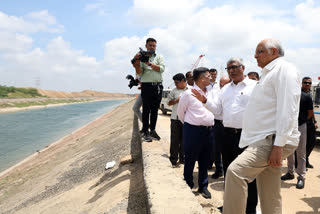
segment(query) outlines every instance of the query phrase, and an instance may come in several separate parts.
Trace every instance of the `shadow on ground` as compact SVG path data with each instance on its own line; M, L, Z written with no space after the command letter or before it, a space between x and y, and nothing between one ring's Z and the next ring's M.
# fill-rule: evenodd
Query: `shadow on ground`
M133 122L133 128L131 142L131 155L133 160L132 164L121 166L121 165L115 170L110 172L108 171L100 178L98 182L89 188L90 190L97 187L102 184L105 184L97 190L94 196L86 203L92 203L96 201L104 195L110 189L116 185L126 180L130 180L129 194L128 198L127 211L128 214L133 214L148 213L147 208L148 206L147 201L147 197L144 182L143 173L142 160L141 137L140 139L138 120L135 115ZM117 177L123 173L124 175ZM127 173L124 171L128 171Z
M303 198L302 200L308 204L313 210L314 211L300 211L295 214L316 214L320 213L319 210L320 212L320 197L312 197L310 198Z

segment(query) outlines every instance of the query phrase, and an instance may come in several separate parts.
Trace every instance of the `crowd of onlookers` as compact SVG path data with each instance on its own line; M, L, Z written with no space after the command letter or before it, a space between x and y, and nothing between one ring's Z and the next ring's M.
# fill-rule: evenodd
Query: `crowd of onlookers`
M217 81L217 70L200 67L186 73L178 73L173 76L175 87L168 96L168 105L172 106L171 122L170 155L169 159L173 167L184 164L184 179L190 188L194 188L193 177L193 172L196 162L198 162L198 191L204 198L211 198L211 194L208 189L208 169L215 167L215 172L211 176L214 180L224 175L224 204L219 209L224 213L236 214L255 213L259 197L262 214L273 214L281 213L280 181L294 179L294 170L297 174L297 189L304 189L307 168L314 168L308 160L315 143L315 130L317 126L313 111L313 102L309 92L313 80L309 77L300 78L300 74L294 65L283 59L284 51L279 41L274 39L265 39L258 44L254 56L261 71L261 76L256 72L250 72L245 76L245 66L241 58L233 57L226 62L226 69L229 76L223 76ZM138 59L134 65L141 83L141 92L133 108L143 125L141 132L144 141L150 142L161 138L156 131L157 112L160 104L162 91L162 74L165 68L163 57L153 52L148 62L141 63ZM156 51L156 41L150 37L146 43L146 49ZM288 171L285 175L281 176L281 162L287 157ZM139 108L143 106L141 115Z

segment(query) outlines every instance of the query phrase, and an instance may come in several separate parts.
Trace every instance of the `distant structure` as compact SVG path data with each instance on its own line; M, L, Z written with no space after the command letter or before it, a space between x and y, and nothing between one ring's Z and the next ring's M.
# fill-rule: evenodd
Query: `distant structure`
M40 77L36 77L34 78L35 84L35 88L39 88L38 89L40 88L40 82L41 84L40 79Z

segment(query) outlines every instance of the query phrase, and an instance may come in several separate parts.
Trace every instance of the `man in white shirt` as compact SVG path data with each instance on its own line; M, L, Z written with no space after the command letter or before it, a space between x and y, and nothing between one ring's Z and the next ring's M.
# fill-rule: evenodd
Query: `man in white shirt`
M190 88L194 85L194 83L193 75L192 71L188 71L186 74L187 85L189 89Z
M248 182L250 183L256 178L262 213L265 214L278 214L282 213L281 207L280 182L282 160L293 153L299 141L298 120L300 93L300 78L297 69L291 64L283 60L284 52L279 41L274 39L265 39L258 44L255 55L258 65L262 70L261 78L251 95L247 106L244 113L241 138L239 146L242 148L248 146L243 153L236 158L229 166L226 177L223 212L225 214L241 214L245 213Z
M209 70L210 76L211 74L211 79L210 83L207 87L207 88L209 91L212 90L217 91L215 92L219 91L219 86L217 82L216 83L217 71L215 68L213 68Z
M213 138L212 130L214 123L214 115L209 111L192 95L191 90L187 90L182 95L180 99L177 111L178 117L183 124L183 143L185 155L184 175L184 179L191 189L194 185L193 180L193 171L196 161L198 161L199 170L198 179L198 185L199 187L198 192L202 194L203 197L207 198L211 198L211 195L207 188L208 186L208 170L210 155L210 148L212 148ZM202 67L194 69L193 74L195 84L192 88L204 96L208 96L208 92L206 88L209 85L211 77L209 73L209 69Z
M219 96L215 96L213 100L211 96L207 99L199 94L197 91L193 91L196 97L205 104L204 105L216 116L222 114L223 118L224 131L223 135L222 156L224 172L225 174L232 161L236 159L238 155L242 153L244 149L239 147L239 143L241 134L243 114L248 103L248 100L257 82L244 76L245 67L241 58L234 57L228 60L226 69L232 81L223 87ZM256 184L255 181L249 184L248 193L246 208L246 214L255 214L258 201Z
M209 73L211 76L210 84L207 87L207 88L209 95L213 97L217 95L219 91L220 90L219 85L216 81L217 75L217 71L215 68L211 68L209 71ZM218 168L218 171L216 170L217 172L219 171L222 175L222 171L223 173L221 158L219 162L219 158L218 160L218 164L216 163L216 159L217 155L215 153L215 149L216 145L215 140L212 145L213 147L211 150L210 160L208 169L212 169L213 165L213 163L215 163L216 169ZM214 131L213 129L212 131ZM220 166L221 164L221 168Z
M176 168L178 159L179 159L179 163L184 163L184 155L182 139L183 128L183 124L181 122L178 118L177 111L178 104L182 93L187 90L187 85L185 76L181 73L179 73L175 75L174 74L173 78L176 88L170 91L169 95L168 96L168 106L172 106L171 121L170 132L171 130L170 139L170 156L169 158L171 163L174 168L175 166Z
M214 179L217 179L223 175L224 174L222 160L221 156L223 141L223 134L224 130L223 121L223 115L222 113L218 115L214 115L215 117L215 124L213 128L214 132L214 149L213 147L214 152L214 156L215 168L216 168L215 173L210 176ZM219 90L220 91L211 93L209 95L213 96L207 99L214 99L215 96L220 96L221 90L224 86L230 82L231 82L230 78L228 76L224 76L220 78L219 85Z

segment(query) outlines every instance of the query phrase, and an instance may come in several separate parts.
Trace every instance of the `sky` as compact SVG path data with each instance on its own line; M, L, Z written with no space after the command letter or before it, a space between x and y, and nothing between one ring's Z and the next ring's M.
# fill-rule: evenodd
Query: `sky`
M127 74L135 75L135 71L130 62L140 47L144 48L146 39L151 36L157 40L157 53L164 57L166 67L163 76L165 88L174 87L172 77L175 73L186 73L196 61L201 54L205 55L198 65L210 68L217 68L219 77L226 75L226 62L232 57L239 57L244 60L245 72L255 71L261 74L261 68L257 67L254 57L256 45L265 38L275 38L280 40L285 52L285 59L296 65L301 72L301 77L310 76L315 82L320 74L320 0L270 0L266 1L252 0L237 1L233 0L148 0L71 0L67 1L57 0L44 1L40 0L2 0L0 10L0 85L20 87L36 87L49 90L72 91L92 90L121 93L138 93L137 88L129 89L128 82L125 78Z

